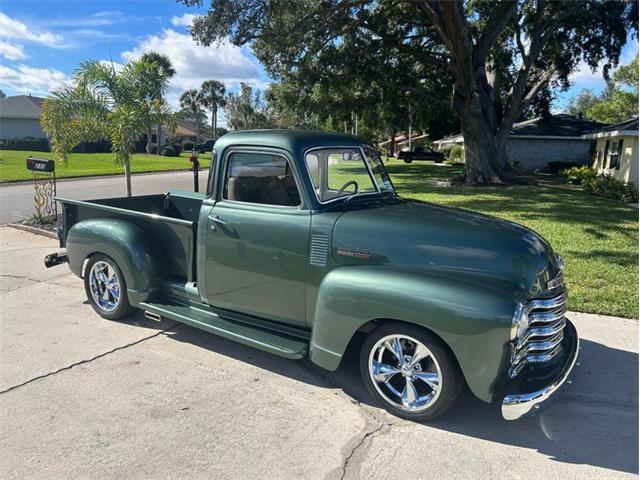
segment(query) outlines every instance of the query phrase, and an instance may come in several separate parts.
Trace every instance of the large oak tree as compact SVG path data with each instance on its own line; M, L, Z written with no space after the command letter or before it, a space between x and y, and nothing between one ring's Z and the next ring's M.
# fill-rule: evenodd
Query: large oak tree
M603 62L605 75L611 66L618 63L620 52L631 29L637 33L638 14L636 2L593 0L556 1L534 0L447 0L382 1L376 0L213 0L206 15L196 18L191 29L194 38L202 44L208 45L228 37L237 45L250 45L258 58L275 78L293 72L325 68L324 75L332 76L343 67L349 67L343 81L349 82L349 75L358 75L363 82L372 80L371 74L379 74L376 78L401 90L432 98L433 102L449 101L459 116L466 147L465 180L470 183L503 181L507 175L506 144L513 124L521 112L552 82L555 86L566 87L571 73L582 60L594 69ZM433 95L431 81L435 72L451 86L448 99ZM413 83L405 84L398 81L411 71ZM188 5L201 5L203 0L181 0ZM383 73L375 66L381 62L386 66Z

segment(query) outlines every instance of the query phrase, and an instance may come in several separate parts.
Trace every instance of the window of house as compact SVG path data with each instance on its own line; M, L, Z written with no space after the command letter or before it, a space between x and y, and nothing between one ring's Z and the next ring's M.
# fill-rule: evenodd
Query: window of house
M229 156L227 164L223 198L228 200L267 205L290 206L300 206L300 194L288 160L283 156L275 154L253 153L233 153Z
M623 139L613 141L610 147L609 154L609 168L619 170L620 166L620 158L622 154L623 144Z

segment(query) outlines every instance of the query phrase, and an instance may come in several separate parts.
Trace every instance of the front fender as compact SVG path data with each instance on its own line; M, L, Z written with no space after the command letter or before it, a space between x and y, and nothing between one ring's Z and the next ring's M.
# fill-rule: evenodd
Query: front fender
M109 256L117 263L123 274L127 287L127 291L130 302L134 305L146 300L152 291L157 288L163 273L159 255L148 232L134 223L118 219L107 218L86 220L74 224L67 233L66 246L70 269L75 275L82 277L82 269L85 259L93 254L101 253Z
M462 278L447 273L391 269L387 267L343 267L332 271L322 281L318 293L309 355L313 362L332 371L337 368L349 342L358 329L370 320L389 319L402 321L425 327L441 338L453 352L473 393L484 401L490 402L497 398L508 356L510 328L516 302L499 281Z

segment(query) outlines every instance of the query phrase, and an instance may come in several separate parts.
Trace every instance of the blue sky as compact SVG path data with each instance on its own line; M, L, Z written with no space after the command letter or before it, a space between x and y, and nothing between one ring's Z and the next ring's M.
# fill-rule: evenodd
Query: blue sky
M217 47L202 47L193 43L187 29L193 14L204 13L204 9L188 8L171 0L148 0L112 1L80 0L64 1L0 0L0 89L9 95L30 93L41 96L67 81L78 63L86 59L109 60L119 63L135 58L145 51L153 50L168 54L178 73L171 83L168 96L170 102L176 107L179 94L185 89L198 87L204 80L214 78L223 81L229 90L236 90L241 81L263 89L269 80L263 69L248 48L238 48L225 42ZM600 70L594 73L584 66L573 75L574 85L568 92L559 94L555 104L555 110L561 110L568 98L584 88L600 91L604 85ZM638 51L638 40L630 39L621 55L623 63L629 62Z

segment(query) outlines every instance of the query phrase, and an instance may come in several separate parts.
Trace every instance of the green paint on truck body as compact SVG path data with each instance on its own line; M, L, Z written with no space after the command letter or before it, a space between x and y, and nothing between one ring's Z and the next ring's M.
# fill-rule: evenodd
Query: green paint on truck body
M512 318L517 305L533 297L545 297L545 285L559 272L556 257L546 240L521 225L467 211L380 195L367 201L334 202L325 206L318 201L303 159L307 150L319 147L361 147L361 142L347 135L276 130L239 132L224 135L215 144L207 194L172 191L168 194L83 202L59 199L64 207L64 236L71 270L80 277L84 261L93 253L106 253L121 267L132 303L210 331L219 331L220 318L234 318L240 323L281 335L283 347L271 348L266 345L267 332L258 340L243 337L242 328L228 337L295 359L305 353L318 365L334 371L355 333L385 319L423 326L441 338L455 356L473 393L488 403L505 394ZM223 198L226 161L230 152L266 152L288 158L300 193L300 206L284 208L230 201ZM167 297L189 308L164 307L156 302ZM225 225L213 225L212 214L225 219ZM287 347L308 341L308 349Z

